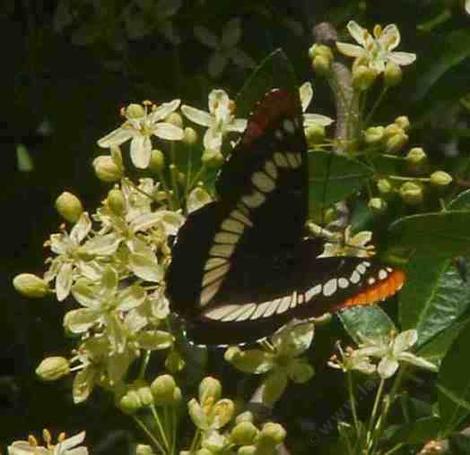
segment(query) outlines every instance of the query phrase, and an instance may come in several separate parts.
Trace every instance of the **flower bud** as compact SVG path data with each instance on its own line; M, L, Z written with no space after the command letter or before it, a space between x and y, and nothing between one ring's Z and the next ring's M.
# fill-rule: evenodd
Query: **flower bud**
M387 139L395 135L404 133L404 131L402 127L396 123L393 123L386 126L384 131L384 135L386 139Z
M142 407L142 403L138 394L135 390L129 390L125 395L121 397L118 404L119 408L125 413L130 414L134 413Z
M22 273L14 277L13 281L13 285L17 292L21 294L26 297L33 298L40 298L46 296L49 292L49 288L47 283L41 278L33 274L26 273Z
M307 141L308 146L312 147L324 141L325 136L325 127L321 125L317 124L312 124L306 129L305 133Z
M143 106L139 104L133 103L127 106L125 113L126 117L133 119L143 117L145 114L145 110Z
M197 133L194 129L190 127L186 127L185 129L184 127L183 137L182 141L187 145L193 145L197 142L198 138L198 134Z
M413 165L417 165L420 164L426 160L426 154L423 149L419 147L415 147L411 149L410 150L406 156L406 160L409 164Z
M154 403L154 399L150 387L146 386L137 389L137 392L140 400L143 406L148 406Z
M167 370L174 374L180 371L184 368L185 364L184 360L178 352L174 350L170 352L165 361L165 366Z
M386 210L387 206L387 203L381 198L376 198L371 198L368 203L368 206L371 211L377 213L381 213Z
M276 445L282 443L286 436L286 432L282 425L272 422L268 422L263 425L260 436L260 440L272 443Z
M58 379L69 374L70 372L70 366L69 362L66 358L58 356L54 356L43 359L35 371L36 375L40 377L43 381L53 381Z
M83 207L81 202L76 196L69 192L63 192L57 198L55 202L55 207L58 213L66 220L74 224L79 218L83 212Z
M174 378L170 374L165 374L157 377L152 383L150 387L153 394L155 400L155 404L160 405L166 405L170 404L174 402L174 396L176 385Z
M318 55L313 58L312 63L312 67L315 72L319 75L324 76L322 75L326 75L330 72L331 66L331 60L326 57L323 55Z
M214 455L214 452L211 450L207 448L204 447L200 449L196 452L196 455Z
M95 171L96 176L101 180L105 182L115 182L121 179L123 175L123 170L121 166L117 165L115 161L111 157L106 155L102 155L94 159L93 164Z
M399 190L399 194L405 203L411 205L416 205L421 203L423 199L423 193L422 189L420 185L414 182L406 182L402 184Z
M383 139L384 135L385 128L382 126L378 126L376 127L369 127L364 133L364 139L367 144L373 144L379 142Z
M391 87L397 85L401 82L402 78L402 71L400 67L396 64L392 62L388 62L386 65L384 72L384 82L386 86Z
M387 179L379 179L377 183L377 187L379 192L384 195L387 194L391 193L393 189L393 187L389 180Z
M165 118L165 122L169 123L180 128L184 127L183 126L183 119L181 115L177 112L172 112Z
M410 126L410 122L407 116L398 116L394 121L394 123L406 131L409 127Z
M437 171L432 174L431 173L430 180L431 184L437 187L443 187L448 185L452 182L453 178L447 173L443 171Z
M245 411L237 416L235 420L236 423L238 424L238 423L247 421L249 422L253 422L254 418L253 414L249 411Z
M397 152L406 144L408 140L408 136L403 132L394 135L387 139L386 144L386 150L388 153L392 153L392 154Z
M315 58L317 56L322 56L332 61L334 57L332 50L329 46L322 44L313 44L309 49L308 54L311 59Z
M201 158L204 165L210 168L219 168L224 162L224 158L220 150L216 150L206 149L203 153Z
M248 445L246 446L242 446L238 448L237 455L254 455L260 453L255 445Z
M232 442L237 445L247 445L251 444L254 440L258 433L258 429L256 428L254 424L248 421L244 421L239 423L234 426L230 434L230 438Z
M199 399L202 405L209 399L212 399L213 402L218 401L222 393L222 389L220 381L212 377L209 376L204 378L201 382L199 386Z
M151 152L151 156L150 160L149 165L150 170L156 173L160 173L163 169L165 164L165 159L164 155L162 151L158 149L153 149Z
M120 215L124 212L126 204L124 196L121 190L116 187L108 192L108 195L106 201L109 208L115 215Z
M155 453L150 445L138 444L135 449L135 455L155 455Z
M377 72L369 67L363 65L359 65L353 68L353 75L352 84L355 89L360 91L364 91L370 88L374 82L377 76Z

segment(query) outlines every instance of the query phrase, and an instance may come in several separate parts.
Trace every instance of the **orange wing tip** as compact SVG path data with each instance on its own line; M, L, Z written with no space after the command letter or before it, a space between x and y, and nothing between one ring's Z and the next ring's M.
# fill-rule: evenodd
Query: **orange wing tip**
M405 274L402 270L396 269L385 280L381 281L374 285L361 290L361 292L341 303L336 309L339 310L355 306L364 305L371 305L395 295L403 286L406 280Z

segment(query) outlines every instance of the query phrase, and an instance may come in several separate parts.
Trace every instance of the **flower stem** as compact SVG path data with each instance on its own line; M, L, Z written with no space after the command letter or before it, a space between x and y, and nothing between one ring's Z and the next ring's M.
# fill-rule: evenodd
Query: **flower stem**
M150 358L151 352L152 351L147 350L144 355L142 361L139 372L138 379L143 379L145 375L146 369Z
M161 453L165 455L166 451L155 436L153 434L143 422L141 419L134 415L132 417L137 424L148 437L150 440Z
M162 425L160 418L156 409L155 405L152 404L150 407L155 421L158 429L161 435L161 437L166 448L169 452L169 445L167 436L165 431Z
M379 405L382 398L385 381L385 379L381 378L374 402L372 411L371 416L369 422L367 434L366 439L367 449L366 453L370 453L368 449L372 448L374 440L373 435L374 424L376 417Z
M364 129L368 125L373 116L377 109L379 107L388 91L388 87L386 85L382 90L380 94L377 98L369 113L366 118L364 122Z
M351 408L352 416L353 416L353 420L356 432L356 437L359 437L359 423L357 413L356 402L353 389L353 380L352 375L350 371L348 371L347 374L348 391Z

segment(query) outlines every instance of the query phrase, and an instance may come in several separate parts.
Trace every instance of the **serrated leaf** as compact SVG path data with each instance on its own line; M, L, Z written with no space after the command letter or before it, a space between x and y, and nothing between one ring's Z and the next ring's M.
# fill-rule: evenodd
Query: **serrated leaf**
M322 151L310 151L308 155L309 179L309 195L311 204L327 205L344 199L353 193L361 189L367 179L372 175L372 171L369 167L358 161L344 156Z

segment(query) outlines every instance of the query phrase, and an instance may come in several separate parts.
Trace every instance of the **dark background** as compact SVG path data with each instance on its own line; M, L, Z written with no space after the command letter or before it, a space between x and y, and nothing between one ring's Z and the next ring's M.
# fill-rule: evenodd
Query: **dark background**
M464 14L462 1L312 1L227 1L213 0L185 1L172 20L181 40L179 46L172 43L158 31L158 1L134 2L155 4L156 15L147 19L144 37L129 36L123 24L122 13L132 2L115 0L77 1L4 1L0 3L0 42L2 62L0 72L0 145L2 253L0 276L0 446L46 427L71 434L84 428L93 453L128 453L128 444L132 439L131 426L108 403L108 398L97 393L84 405L76 406L72 404L69 380L44 385L35 379L34 370L40 360L47 355L67 353L70 346L63 335L61 322L63 307L52 299L26 300L13 291L10 280L20 272L42 273L44 256L43 241L58 228L60 221L53 208L54 199L65 189L77 194L91 211L107 189L95 179L90 163L99 151L95 140L118 125L118 109L129 102L145 100L164 101L177 97L205 109L210 88L223 87L234 97L249 72L230 64L216 81L207 76L207 62L211 51L194 38L193 26L204 25L219 35L225 23L234 16L242 19L243 35L239 46L257 62L277 47L282 47L292 60L301 81L312 78L306 51L312 43L311 26L323 20L330 20L343 31L346 21L353 18L363 25L397 23L402 33L401 50L417 52L417 64L407 69L405 83L394 91L377 115L390 123L398 114L407 113L413 121L412 142L423 144L436 164L459 174L462 181L468 178L468 112L463 98L470 93L470 62L462 47L470 48L469 17ZM279 404L278 420L289 423L289 432L302 442L294 453L311 453L310 442L317 427L341 407L343 397L337 396L330 376L322 382L296 388ZM324 84L320 82L315 88L314 111L334 116L330 96ZM18 167L16 149L21 143L25 146L35 166L31 172L23 172ZM463 32L453 40L456 31Z

